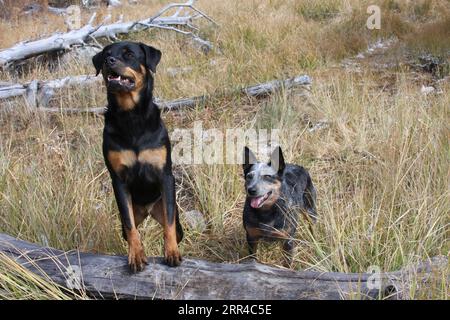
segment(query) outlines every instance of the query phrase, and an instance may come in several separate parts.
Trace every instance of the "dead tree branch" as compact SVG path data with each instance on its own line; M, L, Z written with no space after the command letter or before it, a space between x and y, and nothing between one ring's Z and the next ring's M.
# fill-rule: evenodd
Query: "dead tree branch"
M103 78L87 75L76 76L40 82L36 81L26 84L7 84L0 88L0 100L21 96L25 96L30 106L37 108L37 110L54 112L71 113L92 113L96 114L103 113L104 108L89 108L85 109L71 108L66 108L56 109L48 108L49 101L55 95L55 90L73 85L82 86L91 86L95 84L99 84ZM288 90L292 90L296 88L309 88L312 82L311 78L307 74L283 80L275 80L265 83L247 87L238 90L238 93L252 97L259 97L279 91L283 89ZM155 101L163 110L176 110L184 108L193 108L206 102L212 96L206 95L194 97L179 99L168 101L157 99ZM30 87L33 82L35 87ZM235 90L229 94L236 93Z
M179 32L193 37L194 41L201 42L211 50L212 46L208 41L202 39L191 32L183 31L175 26L183 26L194 31L192 21L199 18L204 18L213 23L215 23L212 19L193 5L194 1L191 0L185 3L177 3L169 4L154 15L149 18L137 21L129 22L118 22L110 24L102 24L98 26L93 26L93 22L95 18L95 13L84 27L64 33L57 33L47 38L33 41L22 42L17 44L12 47L0 51L0 67L9 65L15 62L49 52L61 50L68 50L76 45L83 45L87 42L101 38L117 39L117 35L153 28L167 29ZM169 16L164 15L173 8L180 8L173 15ZM195 13L186 12L182 17L181 12L187 8Z

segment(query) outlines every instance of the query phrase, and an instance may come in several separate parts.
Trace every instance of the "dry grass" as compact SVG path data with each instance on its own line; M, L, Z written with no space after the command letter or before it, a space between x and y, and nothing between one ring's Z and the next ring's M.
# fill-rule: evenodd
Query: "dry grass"
M365 29L365 2L341 1L322 1L313 5L308 1L199 1L199 7L210 13L222 25L217 29L206 28L203 35L221 48L222 53L201 54L182 36L159 30L132 35L133 39L150 43L163 50L163 59L156 76L156 92L159 97L174 98L216 92L242 85L306 73L313 77L314 83L309 98L281 93L264 100L254 100L235 97L221 97L196 110L163 114L169 128L192 128L194 122L201 120L204 128L281 128L281 143L288 161L301 164L309 169L318 190L319 220L311 234L303 220L297 236L298 247L293 268L327 271L362 272L372 265L379 265L385 272L440 254L448 255L450 247L449 147L450 126L448 83L442 85L443 94L427 95L420 94L420 85L407 70L375 72L364 69L361 73L351 74L335 65L341 58L352 56L378 37L397 36L405 47L427 51L450 44L448 33L435 31L448 29L448 8L439 1L380 1L385 14L381 31L372 34ZM64 249L79 248L86 251L125 254L127 249L120 235L116 206L101 154L102 119L88 116L30 114L19 98L4 105L14 107L13 111L0 111L0 231L31 241ZM176 167L179 205L184 224L183 213L194 208L203 212L209 226L205 233L188 229L180 248L184 255L216 261L239 262L247 253L241 218L244 195L241 167L237 165L193 165ZM95 72L89 63L59 63L50 70L42 60L35 60L19 73L0 72L0 79L17 82ZM59 18L52 17L52 23L44 24L41 20L0 22L0 43L6 47L18 41L64 28ZM0 278L0 297L55 298L60 295L42 293L31 280L25 280L30 289L18 290L24 285L8 265L2 262L1 267L6 276ZM61 107L103 106L106 100L101 88L84 89L72 88L63 91L53 103ZM162 248L161 229L154 221L149 220L141 227L147 255L160 255ZM162 1L142 1L138 10L125 10L125 19L147 16L162 5ZM281 254L276 245L267 245L260 248L258 259L278 266L281 262ZM448 283L444 275L426 298L448 298ZM168 67L191 66L193 71L173 77L167 71ZM327 119L328 127L312 132L307 129L322 119ZM411 298L424 298L412 289ZM11 32L20 24L21 32ZM383 84L389 78L389 91Z
M50 278L39 276L31 272L15 261L2 253L0 256L0 299L5 300L26 300L45 300L49 299L56 300L85 299L89 298L83 293L77 293L66 289L53 282Z

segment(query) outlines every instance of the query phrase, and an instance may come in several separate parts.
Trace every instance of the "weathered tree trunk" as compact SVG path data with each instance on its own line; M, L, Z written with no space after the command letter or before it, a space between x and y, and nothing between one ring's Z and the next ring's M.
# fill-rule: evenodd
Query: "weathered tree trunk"
M305 271L299 272L276 268L257 263L230 264L224 263L216 263L186 258L178 268L170 268L163 264L161 258L149 258L149 264L145 270L136 274L128 272L127 257L84 253L74 250L65 252L51 248L46 248L20 240L4 234L0 234L0 252L14 259L29 270L38 274L44 273L56 283L65 287L82 289L92 296L103 298L142 299L324 299L340 299L353 298L365 299L382 298L391 293L392 298L402 298L402 292L407 289L411 275L417 276L423 289L435 271L447 266L447 258L438 257L413 268L406 268L400 271L380 275L378 286L373 279L374 275L364 274L325 273Z
M35 81L25 84L6 84L4 87L0 86L0 100L25 95L30 106L35 107L42 111L51 112L76 113L95 113L93 114L103 113L104 108L64 108L60 109L48 108L48 103L54 94L54 90L73 85L82 86L90 86L101 82L103 78L87 75L75 76L41 82ZM289 90L297 88L309 86L312 82L310 77L305 75L295 77L283 80L274 80L266 83L245 87L238 92L253 97L258 97L271 94L282 89ZM162 109L167 110L175 110L183 108L192 108L208 100L209 96L205 95L195 97L179 99L168 101L157 99L155 102L159 104Z

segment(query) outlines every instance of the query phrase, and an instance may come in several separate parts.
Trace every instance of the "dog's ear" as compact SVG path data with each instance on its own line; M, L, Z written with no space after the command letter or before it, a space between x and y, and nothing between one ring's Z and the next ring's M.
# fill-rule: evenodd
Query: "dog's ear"
M244 152L243 157L244 155L243 168L244 174L248 174L246 173L250 170L251 166L257 162L256 156L253 153L246 145L244 148Z
M160 61L162 55L161 51L155 48L142 43L140 43L140 47L141 47L145 54L145 61L146 67L155 73L156 71L156 67Z
M280 175L282 174L285 168L285 162L281 147L279 146L277 146L272 153L268 165L273 167L278 173Z
M92 61L94 66L96 70L96 75L97 77L103 67L104 59L104 52L103 50L97 53L97 54L93 56Z

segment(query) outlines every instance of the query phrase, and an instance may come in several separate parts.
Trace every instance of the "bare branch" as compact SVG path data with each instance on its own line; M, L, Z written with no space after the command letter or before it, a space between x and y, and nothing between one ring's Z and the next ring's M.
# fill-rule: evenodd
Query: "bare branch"
M188 28L195 28L192 24L193 16L189 15L182 17L176 13L172 16L162 16L169 10L173 8L183 9L188 8L196 12L200 12L204 18L211 22L215 23L212 19L192 6L193 1L189 1L185 3L175 3L167 5L152 17L138 21L130 22L118 22L106 25L104 24L111 16L107 16L99 26L95 27L92 25L94 21L96 14L94 13L85 26L77 30L73 30L66 33L57 33L47 38L34 41L22 42L17 44L12 47L0 51L0 66L7 66L14 62L52 51L71 49L74 45L83 45L92 39L105 38L117 40L117 35L121 34L125 34L136 31L144 30L148 28L157 28L176 31L191 36L197 43L201 43L203 47L211 48L212 46L209 42L200 38L191 32L184 32L174 26L184 26Z
M73 85L82 86L90 86L101 82L103 78L87 75L67 77L65 78L39 82L35 94L36 100L34 104L28 98L28 103L36 107L47 107L49 101L54 94L54 90ZM238 93L253 97L259 97L271 94L282 89L289 90L297 88L304 88L308 89L312 82L311 78L305 75L295 77L282 80L274 80L269 82L243 88L237 91ZM183 108L192 108L207 101L211 97L207 95L180 99L169 101L155 99L155 102L160 105L160 108L166 110L177 110ZM0 87L0 99L6 99L24 95L26 94L30 83L26 84L8 84L4 87ZM79 109L75 108L72 110L67 109L69 113L76 113L78 109L80 113L85 113L92 109ZM66 108L62 108L59 112L65 112ZM94 113L100 112L95 109ZM235 94L235 91L229 94Z

